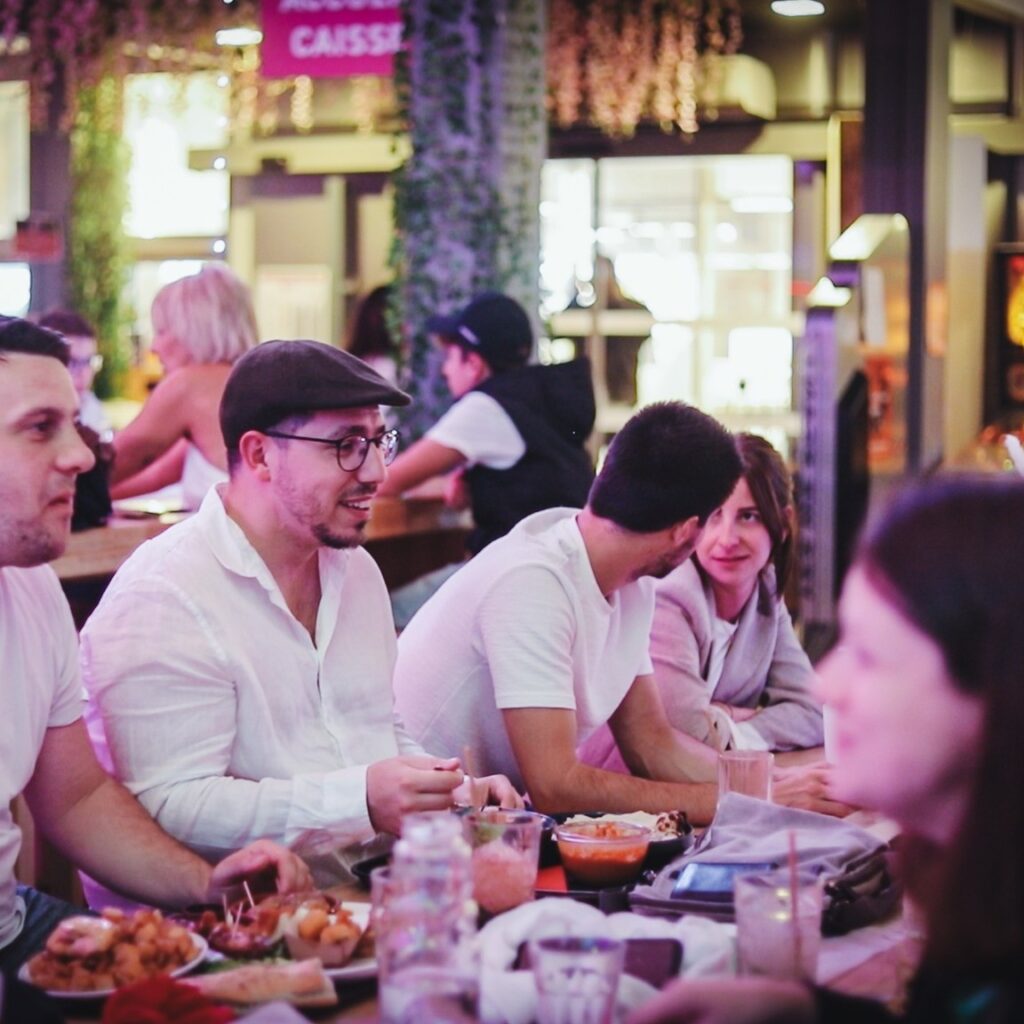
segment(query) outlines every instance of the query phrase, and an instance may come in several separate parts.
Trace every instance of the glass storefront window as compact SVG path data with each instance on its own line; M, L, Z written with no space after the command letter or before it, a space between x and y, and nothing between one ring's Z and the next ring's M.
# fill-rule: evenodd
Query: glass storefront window
M17 221L26 217L29 212L29 94L28 83L21 81L1 81L0 86L0 192L0 241L13 238Z
M31 291L31 274L28 264L16 262L0 262L0 315L23 317L28 314Z
M229 207L229 176L227 170L192 170L189 166L189 151L198 148L210 149L225 146L228 140L229 92L225 76L205 72L182 76L158 73L128 76L125 87L125 136L132 150L129 177L129 209L125 224L128 236L143 239L204 236L221 237L227 231Z
M552 329L550 352L564 352L567 341L592 356L599 402L599 431L612 432L636 406L663 399L681 399L702 407L732 426L777 434L791 418L792 396L791 286L793 161L781 156L721 156L548 161L542 179L542 301Z

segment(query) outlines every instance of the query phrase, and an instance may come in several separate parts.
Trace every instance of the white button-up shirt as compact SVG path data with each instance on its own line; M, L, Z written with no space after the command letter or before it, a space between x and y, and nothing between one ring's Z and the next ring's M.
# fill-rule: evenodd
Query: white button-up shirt
M82 668L90 703L87 718L98 754L168 832L211 860L262 836L320 854L365 842L374 835L366 805L366 765L402 753L422 753L394 718L391 683L396 643L387 592L378 567L364 550L320 550L321 596L314 641L289 610L272 575L239 526L226 514L218 489L213 488L194 517L141 546L120 569L82 632ZM344 873L338 860L313 866L320 882ZM359 851L350 850L339 859L349 864Z

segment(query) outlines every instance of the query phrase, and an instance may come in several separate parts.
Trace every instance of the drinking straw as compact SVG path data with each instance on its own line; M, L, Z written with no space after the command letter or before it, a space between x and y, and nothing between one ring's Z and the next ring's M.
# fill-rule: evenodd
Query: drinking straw
M798 916L798 867L795 832L791 828L788 833L788 863L789 869L791 925L793 931L794 949L794 967L799 970L802 960L802 939Z
M470 776L470 798L476 809L476 802L477 793L476 788L479 777L475 769L475 762L470 748L467 744L463 749L463 765L465 772ZM479 810L483 811L486 807L486 794L483 801L479 806Z

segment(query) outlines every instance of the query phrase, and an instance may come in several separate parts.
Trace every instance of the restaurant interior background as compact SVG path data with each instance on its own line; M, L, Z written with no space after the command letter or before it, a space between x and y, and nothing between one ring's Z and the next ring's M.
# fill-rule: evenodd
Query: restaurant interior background
M984 425L1024 409L1024 387L1018 380L1023 331L1011 331L1008 289L1022 275L1011 250L1021 237L1024 136L1024 2L1018 0L907 1L826 0L820 17L782 18L766 0L743 0L740 51L723 58L715 111L702 111L699 131L688 135L645 123L617 138L586 124L548 127L539 201L539 359L558 361L584 350L592 357L599 400L598 445L639 405L668 397L694 402L733 428L761 431L800 464L804 503L818 502L828 516L806 526L804 590L810 590L815 561L829 561L823 592L835 588L834 520L856 489L858 468L833 417L854 370L863 371L862 413L870 472L882 482L946 462L991 460L976 444ZM226 259L253 287L261 336L343 340L359 297L392 276L394 172L411 147L396 118L394 88L387 78L316 79L269 104L259 131L236 124L240 81L213 68L188 74L142 73L125 78L124 135L130 145L127 288L137 369L127 388L132 399L152 376L148 308L158 287L212 259ZM11 49L0 62L0 311L18 316L65 301L61 246L68 169L51 165L46 134L30 129L28 88ZM878 118L891 108L893 121L921 116L908 144L921 150L913 168L886 169ZM814 360L813 327L840 356L834 366ZM56 225L55 248L33 247L32 227ZM900 207L900 196L934 188L917 215ZM831 421L825 455L814 449L822 430L812 419L818 406ZM919 28L945 58L937 62L911 45ZM880 179L897 176L894 202L878 205ZM859 236L839 235L865 211L887 220L861 222ZM941 131L931 122L936 88L943 94ZM905 67L891 67L906 45ZM912 20L926 10L927 27Z

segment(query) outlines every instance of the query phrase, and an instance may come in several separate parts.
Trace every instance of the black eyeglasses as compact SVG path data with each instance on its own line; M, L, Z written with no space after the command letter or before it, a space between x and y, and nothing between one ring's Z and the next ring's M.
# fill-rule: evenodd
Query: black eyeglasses
M354 434L337 439L315 437L291 434L269 430L263 432L267 435L274 438L305 441L328 445L334 447L339 468L347 472L355 472L363 466L371 445L377 446L385 465L391 465L397 453L400 435L398 430L392 429L375 438Z

